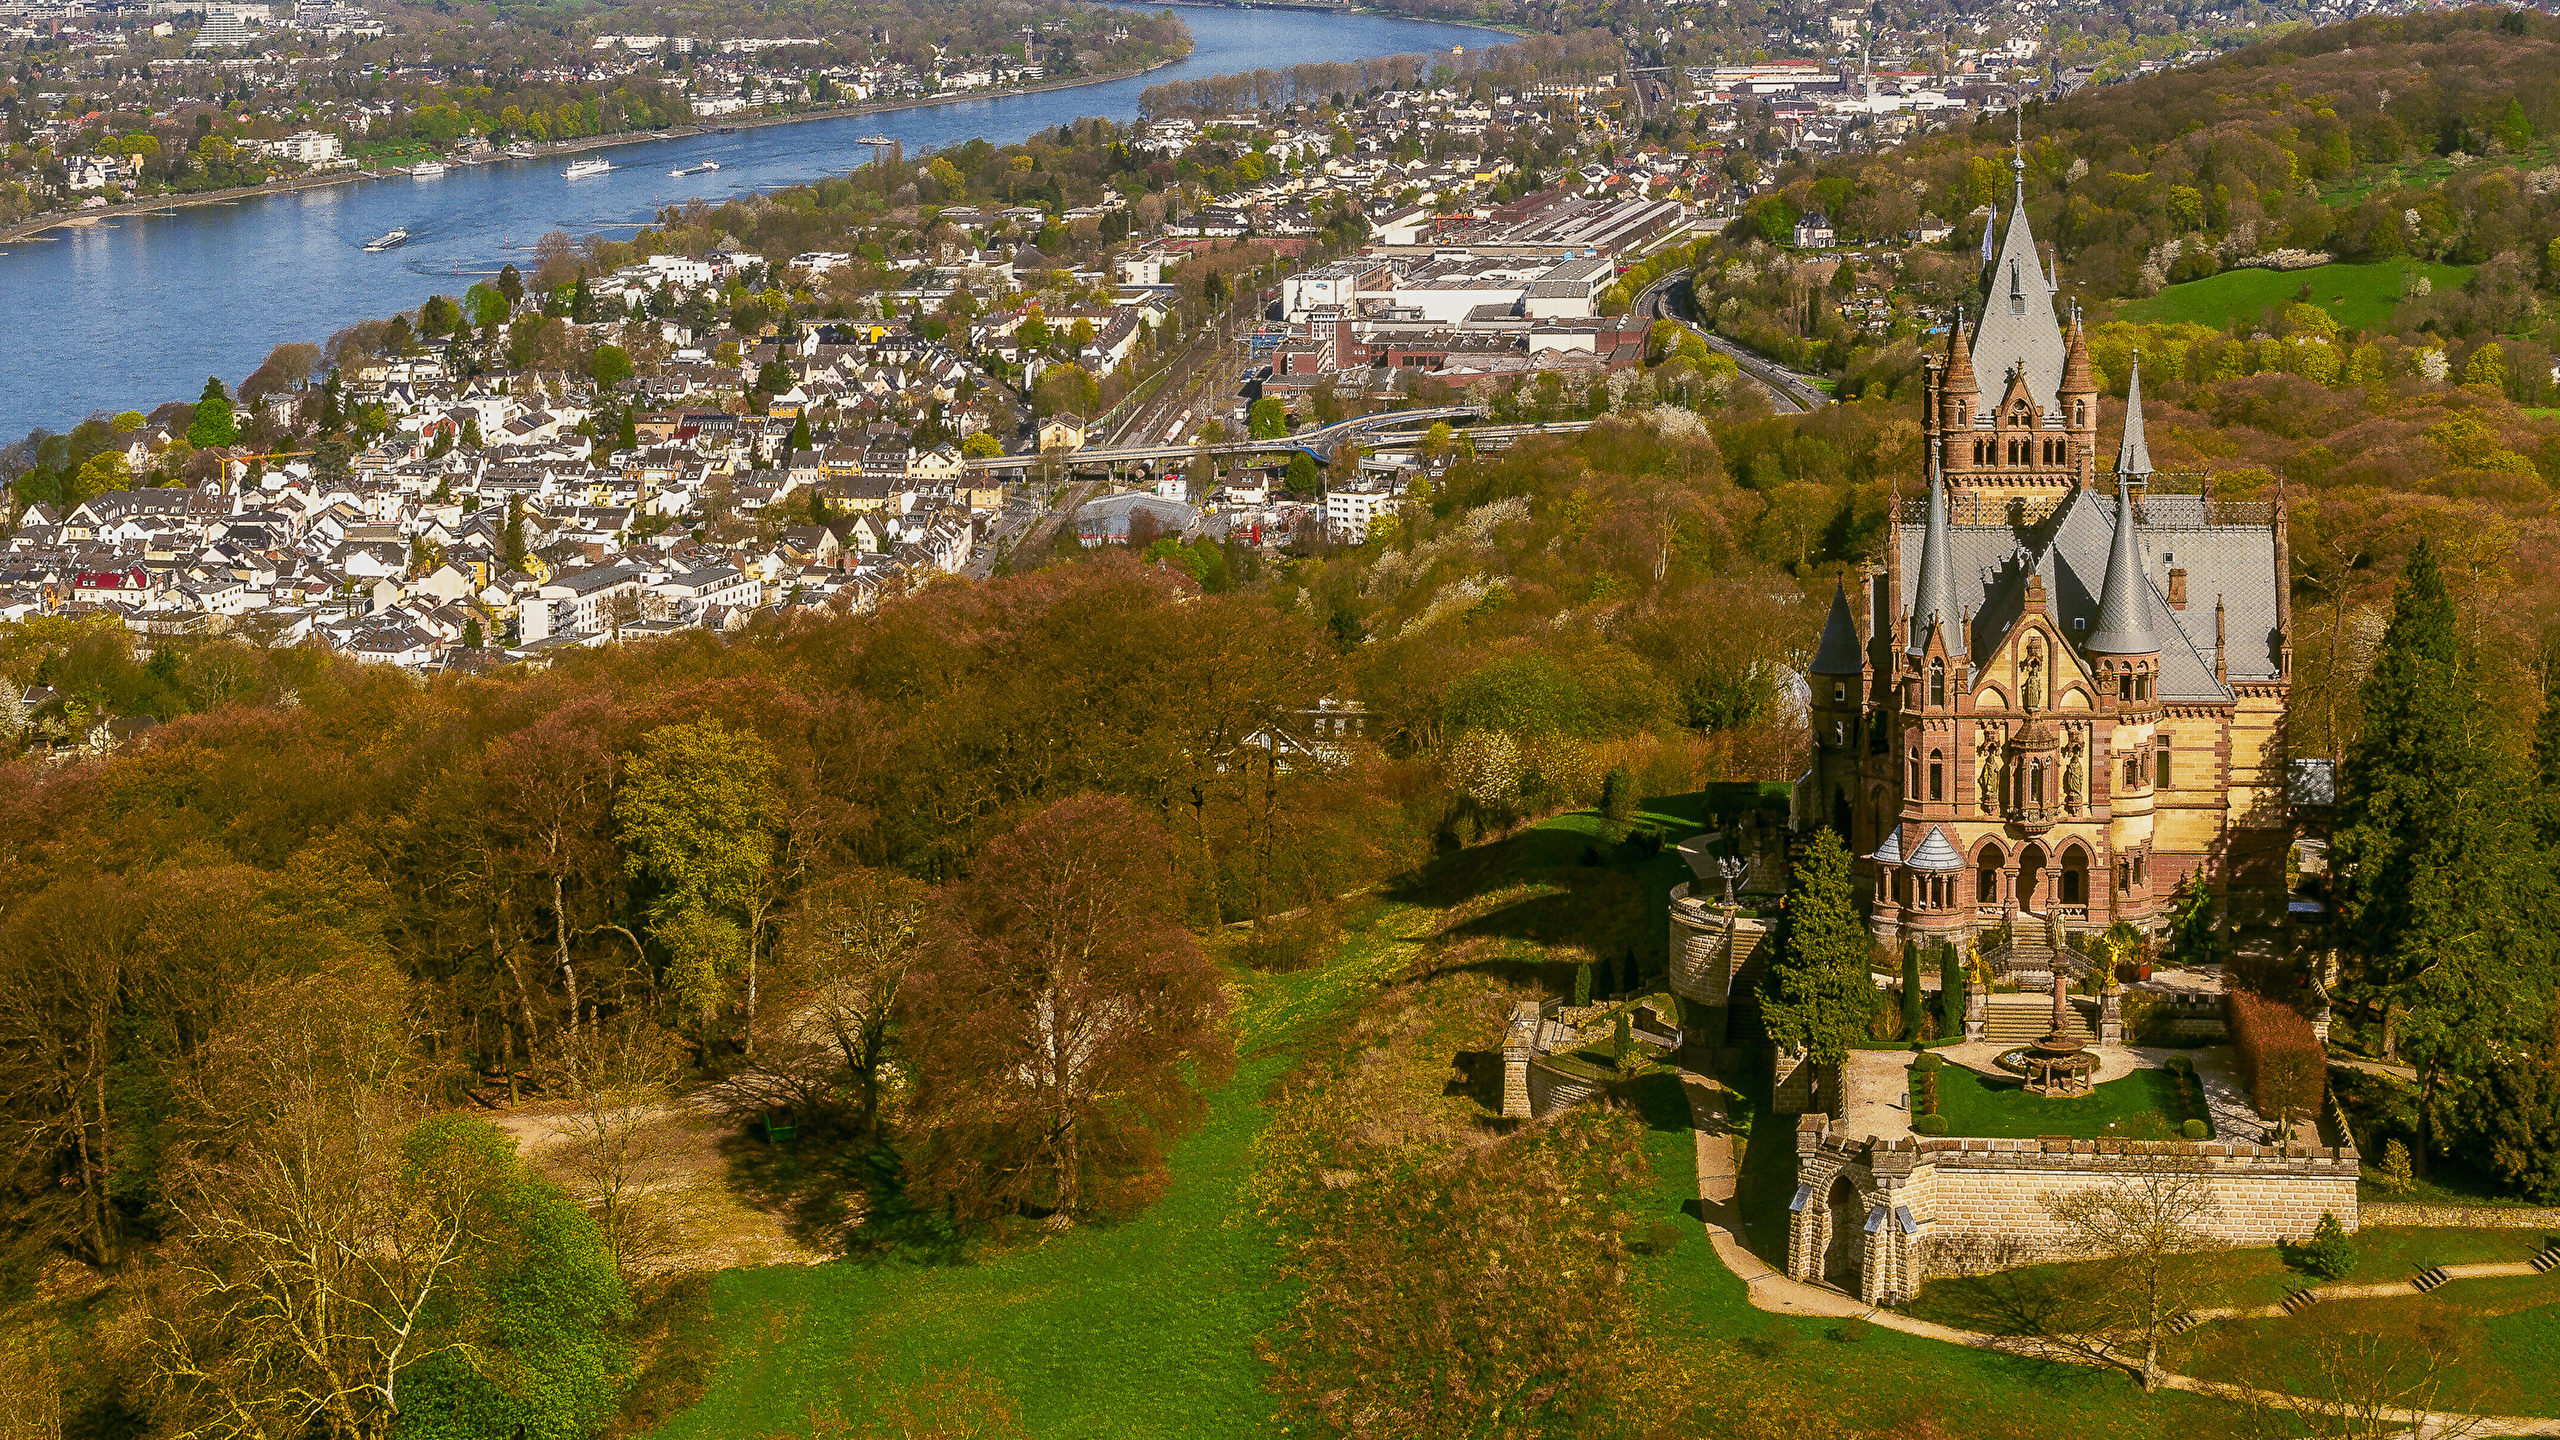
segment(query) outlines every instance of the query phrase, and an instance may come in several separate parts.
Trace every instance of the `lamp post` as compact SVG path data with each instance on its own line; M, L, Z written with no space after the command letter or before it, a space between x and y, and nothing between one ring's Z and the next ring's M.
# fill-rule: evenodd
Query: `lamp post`
M1723 904L1729 911L1737 907L1733 888L1736 881L1748 872L1748 863L1737 857L1727 856L1715 860L1715 871L1723 883Z

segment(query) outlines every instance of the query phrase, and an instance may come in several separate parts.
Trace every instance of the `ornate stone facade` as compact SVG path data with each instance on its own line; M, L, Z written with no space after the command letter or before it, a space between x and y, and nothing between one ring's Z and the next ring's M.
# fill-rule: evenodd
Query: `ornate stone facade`
M2138 367L2130 381L2124 433L2112 472L2097 469L2099 389L2076 315L2065 334L2024 210L2022 188L1971 344L1961 315L1928 375L1923 424L1930 473L1926 498L1904 506L1890 532L1884 566L1835 601L1810 673L1813 762L1794 797L1798 830L1829 823L1851 845L1878 934L1964 935L2024 912L2095 930L2121 919L2156 928L2191 875L2210 887L2226 918L2235 877L2256 893L2279 895L2287 832L2280 737L2290 671L2287 535L2283 497L2234 503L2154 477L2143 432Z

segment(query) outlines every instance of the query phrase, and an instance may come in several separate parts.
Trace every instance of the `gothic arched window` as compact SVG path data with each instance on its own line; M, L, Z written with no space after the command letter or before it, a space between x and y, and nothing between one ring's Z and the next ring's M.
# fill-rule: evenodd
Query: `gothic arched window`
M1932 750L1930 755L1928 770L1928 796L1931 801L1935 802L1944 800L1944 765L1942 752Z
M1929 704L1933 707L1942 707L1947 703L1945 667L1942 661L1932 659L1929 680Z

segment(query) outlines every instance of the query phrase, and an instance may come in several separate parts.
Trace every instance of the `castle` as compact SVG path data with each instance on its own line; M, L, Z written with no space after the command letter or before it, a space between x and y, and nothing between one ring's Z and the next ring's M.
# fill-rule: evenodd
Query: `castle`
M1927 498L1898 507L1882 571L1868 573L1856 603L1837 590L1809 675L1813 760L1794 797L1798 832L1828 824L1850 845L1879 937L1958 938L2024 914L2077 931L2164 924L2183 883L2195 876L2228 920L2235 880L2252 895L2279 895L2286 842L2281 734L2290 670L2287 533L2284 502L2218 500L2207 481L2154 476L2143 429L2138 356L2112 473L2098 470L2099 388L2076 311L2066 333L2024 209L2023 160L2015 161L2017 200L1969 337L1961 312L1926 374Z

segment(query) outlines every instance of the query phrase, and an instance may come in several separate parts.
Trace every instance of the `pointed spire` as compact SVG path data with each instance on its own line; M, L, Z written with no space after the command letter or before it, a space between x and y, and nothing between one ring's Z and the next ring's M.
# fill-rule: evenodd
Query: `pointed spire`
M2064 370L2057 392L2062 396L2094 395L2096 387L2093 368L2088 352L2085 334L2075 307L2069 335Z
M1864 668L1854 620L1845 593L1845 582L1835 581L1835 593L1815 657L1808 673L1841 676L1859 676Z
M1917 576L1908 647L1909 653L1925 653L1933 627L1939 631L1950 656L1966 655L1966 639L1956 598L1956 587L1948 529L1946 488L1937 454L1931 454L1931 476L1922 553Z
M2150 627L2145 594L2149 583L2141 571L2132 504L2133 489L2119 477L2116 525L2102 587L2096 626L2082 647L2089 652L2116 655L2154 654L2161 648Z
M1960 304L1956 311L1949 336L1945 374L1941 382L1942 393L1954 396L1978 396L1979 386L1970 357L1970 349L1966 342L1964 312Z
M2023 125L2023 103L2019 103L2014 111L2016 126L2016 140L2012 163L2016 210L2020 213L2024 212L2024 175L2025 171Z
M2153 472L2145 441L2139 373L2139 350L2134 353L2128 388L2126 420L2117 463L2120 489L2125 476L2147 477Z

